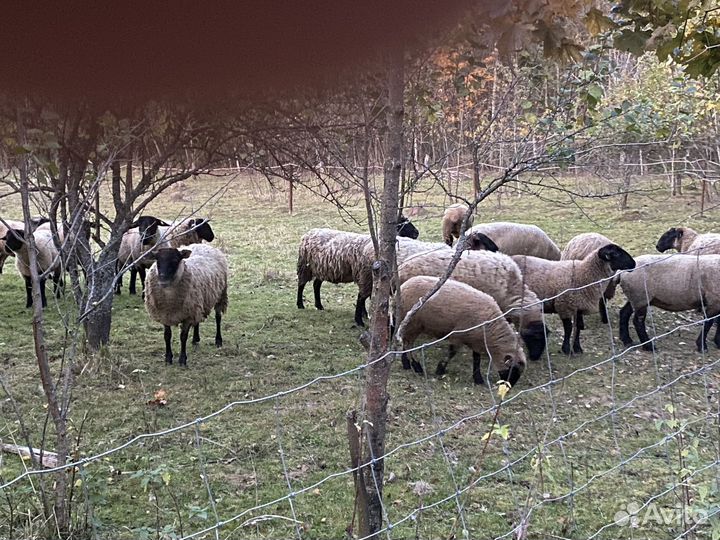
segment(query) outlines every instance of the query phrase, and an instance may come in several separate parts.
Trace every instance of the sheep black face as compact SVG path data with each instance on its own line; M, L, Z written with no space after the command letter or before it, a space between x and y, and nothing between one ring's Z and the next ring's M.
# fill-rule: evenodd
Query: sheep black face
M635 268L636 264L634 260L630 254L616 244L610 244L598 250L598 257L602 260L609 263L611 268L613 271L624 270L630 270Z
M213 231L210 225L208 220L202 219L191 219L189 222L191 229L195 231L201 239L211 243L214 240L215 236Z
M165 287L170 285L177 279L181 277L184 270L184 266L181 261L187 258L191 255L191 251L186 249L180 250L172 248L165 248L157 250L155 257L158 275L158 280L161 287Z
M506 365L510 365L509 369L499 371L498 374L501 380L507 381L510 385L514 387L517 382L522 374L525 368L524 363L514 362L513 356L506 355L504 360L505 360Z
M409 219L404 216L401 216L397 224L397 235L403 237L407 237L413 239L417 239L419 235L419 231L412 223Z
M493 252L497 252L499 249L497 245L487 236L484 234L479 232L475 232L468 236L466 240L466 249L473 250L484 250Z
M528 350L528 357L533 361L539 360L545 350L546 344L546 329L542 321L537 321L528 324L523 328L520 334Z
M158 226L168 226L168 224L162 220L151 216L142 216L128 227L131 228L138 228L141 236L143 245L148 245L152 243L157 233Z
M17 229L9 229L3 239L5 242L5 247L9 252L14 253L20 250L24 244L24 231Z
M663 234L658 241L656 245L657 251L662 253L670 249L677 249L680 244L683 234L683 230L680 228L671 228Z

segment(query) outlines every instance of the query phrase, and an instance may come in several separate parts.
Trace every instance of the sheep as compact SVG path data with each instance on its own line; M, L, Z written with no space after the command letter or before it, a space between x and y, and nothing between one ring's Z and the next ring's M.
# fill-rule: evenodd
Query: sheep
M59 298L61 282L61 267L59 253L54 243L51 232L47 230L36 230L33 234L36 249L37 269L40 276L40 282L41 304L43 308L47 306L45 287L46 278L41 276L46 273L52 273L55 296ZM26 309L33 306L32 292L32 282L28 246L25 240L25 232L21 229L9 229L3 238L6 247L16 255L16 268L23 277L25 282L26 296Z
M480 363L481 354L487 352L493 365L497 368L500 378L514 385L525 369L526 359L515 332L504 318L500 308L491 296L463 283L449 279L413 316L406 328L403 337L403 349L411 348L419 334L428 334L438 339L448 335L451 346L447 361L439 363L436 374L443 375L448 362L455 354L457 344L464 344L473 350L473 379L475 384L484 384ZM400 289L400 321L417 302L437 284L438 277L416 276L404 282ZM407 353L402 354L403 367L408 370L411 365ZM422 367L413 359L412 364L416 372L422 372Z
M624 346L633 345L629 332L629 320L634 310L633 322L644 351L651 351L656 349L647 334L645 323L648 306L654 306L664 310L673 312L689 310L703 311L707 318L696 341L696 347L699 352L707 350L706 337L720 312L720 280L718 274L720 266L720 255L672 255L643 255L636 258L637 267L632 273L619 275L620 286L628 301L620 311L619 334ZM720 332L716 330L713 342L720 348Z
M546 329L543 321L542 306L536 295L524 284L522 274L516 263L507 255L485 251L468 251L463 253L450 277L490 295L498 304L501 310L506 313L506 318L520 330L520 334L528 349L528 354L531 360L538 360L544 351L546 342ZM441 251L419 254L398 264L398 277L401 284L413 277L423 275L438 277L444 276L455 252L450 249Z
M675 228L671 228L661 236L656 245L657 252L664 252L671 248L681 252L691 252L696 255L707 254L720 254L720 234L716 233L707 233L701 234L694 230L688 227L679 227Z
M322 282L327 281L334 283L355 283L359 286L354 319L357 326L364 327L363 315L366 314L365 301L371 296L372 282L371 259L365 255L365 246L373 246L369 235L341 231L325 228L316 228L305 233L301 239L298 253L297 272L298 279L297 302L298 309L304 309L303 292L306 284L313 279L315 307L319 310L323 310L320 293ZM397 224L397 234L417 238L419 233L413 224L404 216Z
M583 354L580 342L580 332L583 328L579 321L579 315L594 312L598 309L599 299L606 287L606 282L600 281L612 277L619 270L627 270L635 268L635 262L629 253L616 244L610 244L593 251L581 260L550 261L540 258L521 255L512 257L522 271L525 282L529 287L544 303L545 312L558 314L563 323L564 331L562 353L570 355L570 336L573 326L572 318L575 317L575 331L573 345L573 353Z
M116 274L119 274L116 285L116 294L121 294L122 276L126 267L130 266L131 273L129 289L129 294L136 295L136 277L139 273L143 289L145 284L147 263L141 264L140 258L159 241L159 227L169 225L164 221L151 216L142 216L132 223L122 237L116 264Z
M438 251L447 252L455 252L446 243L433 243L420 241L402 237L398 237L396 245L396 258L399 265L420 254L429 253ZM466 237L465 250L484 250L494 252L498 252L498 246L488 237L482 233L472 233ZM369 245L366 249L366 253L369 259L374 258L374 253L373 246Z
M579 234L570 240L561 254L560 260L580 260L584 258L591 252L597 249L614 243L612 240L601 234L593 232ZM610 280L603 294L600 298L598 307L601 318L602 324L608 324L607 305L607 301L613 298L615 293L617 282L616 280ZM578 323L582 330L584 325L581 314Z
M190 327L193 327L193 344L200 342L199 331L199 323L206 319L211 311L215 310L216 329L215 344L218 348L222 346L221 321L228 305L227 285L228 269L226 257L220 250L205 244L192 244L180 250L173 248L162 248L148 255L156 260L148 271L146 283L145 307L151 319L164 325L165 353L165 362L169 364L173 363L172 338L172 326L181 325L181 351L178 361L179 365L187 365L186 345Z
M452 246L455 238L459 238L463 222L468 209L467 205L461 203L457 203L449 206L444 212L442 220L442 230L443 240L447 245ZM472 214L468 217L467 224L468 228L472 227L474 217Z
M168 225L159 227L159 241L157 247L160 248L169 247L178 248L185 245L202 243L203 241L212 242L216 237L208 219L198 218L191 219L177 220L172 222Z
M527 255L555 261L560 260L561 253L558 247L543 230L534 225L508 222L495 222L476 225L469 229L468 233L481 232L485 234L497 244L499 251L508 255Z
M25 226L23 221L13 220L4 220L4 224L0 219L0 274L2 274L5 261L9 257L13 257L14 253L10 250L5 248L5 243L3 239L7 233L9 229L24 230ZM33 218L31 221L31 230L34 230L48 221L47 218Z

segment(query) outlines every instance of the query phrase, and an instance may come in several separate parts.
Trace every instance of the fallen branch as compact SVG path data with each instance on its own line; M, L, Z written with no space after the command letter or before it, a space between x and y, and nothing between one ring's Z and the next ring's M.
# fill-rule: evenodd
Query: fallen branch
M39 449L7 443L0 443L0 450L7 453L17 454L24 458L32 458L31 453L35 455L39 459L41 452ZM53 452L45 451L42 454L42 466L49 468L53 468L58 465L57 454Z

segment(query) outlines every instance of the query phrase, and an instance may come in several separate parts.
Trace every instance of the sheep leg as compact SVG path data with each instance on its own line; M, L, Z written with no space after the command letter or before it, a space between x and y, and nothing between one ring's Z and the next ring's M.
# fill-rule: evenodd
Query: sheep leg
M441 376L445 375L447 370L447 366L450 360L454 357L457 352L456 345L450 344L448 348L448 354L447 359L443 361L439 361L436 368L436 373L435 371L436 376Z
M707 352L707 336L715 322L715 318L710 318L704 322L704 323L700 333L696 341L696 344L698 352Z
M575 318L574 338L573 343L573 352L577 354L583 354L583 350L580 343L580 333L583 328L584 330L584 324L585 323L581 324L582 319L582 315L577 311Z
M130 270L130 274L129 293L131 295L136 295L136 287L137 275L138 271L135 266L132 266Z
M168 365L173 363L173 357L171 341L172 339L172 327L165 325L164 328L165 352L165 361Z
M30 277L24 276L25 283L26 297L26 308L30 308L33 304L32 293L32 282Z
M47 303L46 292L45 288L46 280L44 279L40 279L41 304L43 308L47 307Z
M403 369L408 370L411 368L411 364L408 353L402 353L401 358Z
M183 323L181 327L180 342L181 340L181 350L180 355L178 360L178 364L182 366L187 366L187 354L186 350L188 335L189 335L190 325Z
M482 375L481 364L481 355L473 350L473 380L476 385L480 385L484 384L484 379Z
M122 279L123 274L120 272L119 265L118 261L116 261L115 266L115 272L118 277L117 278L115 288L115 293L116 295L120 295L121 293Z
M140 278L142 290L142 298L144 301L145 297L145 287L146 271L144 267L139 267L138 270L138 274Z
M215 344L217 348L222 347L223 341L221 332L221 328L222 314L216 310L215 318L216 322L216 329Z
M316 278L313 282L313 286L315 305L316 309L323 310L324 308L321 302L320 291L322 283L322 280Z
M629 333L629 324L630 318L633 312L633 308L630 302L627 302L621 309L619 315L619 335L623 345L627 347L633 345L633 341Z
M720 316L716 316L715 319L717 323L717 325L715 333L714 342L717 347L720 348Z
M564 354L569 356L571 354L570 347L570 341L572 330L572 318L563 318L562 321L564 332L563 342L561 350Z
M633 318L633 322L640 341L643 345L642 346L643 350L651 352L655 349L654 345L647 334L645 321L647 312L647 306L637 310Z
M61 272L58 267L53 274L53 289L55 298L59 298L61 294L64 283L62 279Z
M200 341L199 324L195 324L193 327L193 336L192 341L193 345L197 345Z
M358 293L356 304L354 319L357 326L364 327L363 315L364 307L364 299L360 293ZM315 298L319 298L319 291L317 297Z
M609 322L608 318L607 309L606 299L604 297L600 297L598 307L601 318L601 322L604 324L608 324Z

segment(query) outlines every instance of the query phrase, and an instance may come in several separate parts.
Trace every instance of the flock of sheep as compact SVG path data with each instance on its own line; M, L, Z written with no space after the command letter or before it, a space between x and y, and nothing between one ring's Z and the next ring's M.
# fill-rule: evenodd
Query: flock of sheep
M582 353L580 335L585 326L583 315L598 312L607 324L607 305L619 283L628 301L620 310L619 335L626 347L633 343L628 330L631 316L643 349L652 351L654 346L644 324L649 305L670 311L701 310L706 317L696 343L698 351L706 351L706 336L720 313L720 282L716 274L720 264L720 234L700 234L687 227L667 230L656 244L660 253L673 248L686 255L642 255L635 258L602 234L588 232L574 237L562 251L545 232L536 226L501 221L473 226L466 205L455 204L446 209L442 223L443 244L418 241L418 229L403 216L397 224L397 256L400 291L399 320L444 277L455 252L452 247L455 238L463 238L463 252L449 279L414 316L402 335L404 349L411 349L421 333L440 338L450 335L448 359L439 363L436 373L443 374L458 345L468 346L473 352L473 379L478 385L484 382L480 367L481 354L487 354L502 379L514 385L526 367L526 355L537 361L546 349L548 332L544 322L544 313L557 313L563 323L563 354ZM207 219L165 220L142 215L123 236L118 253L116 291L119 295L124 271L131 270L129 293L135 294L138 275L143 285L145 305L150 318L164 326L165 361L173 363L172 326L181 326L179 364L187 363L186 339L192 326L194 344L199 341L199 324L214 311L216 323L215 345L222 346L221 320L227 308L228 268L225 253L208 245L216 237ZM370 236L324 228L309 230L300 241L297 266L297 308L304 309L303 291L312 279L315 308L323 309L320 295L322 282L358 284L359 289L355 306L354 322L362 327L367 316L366 301L372 290L372 264L376 256ZM0 220L0 273L6 258L14 255L19 273L25 280L28 308L33 304L29 257L23 222ZM59 249L64 238L54 238L47 219L32 221L38 273L52 278L56 295L63 285ZM402 355L403 367L422 371L422 366L408 355ZM44 276L40 283L43 308L46 304ZM714 342L720 347L720 332L716 331ZM462 236L464 220L468 228Z
M628 300L620 312L620 337L625 347L634 344L628 330L631 316L643 349L651 352L655 346L646 331L645 320L649 305L668 311L698 310L706 316L696 343L698 351L707 350L706 336L720 313L720 283L717 274L720 263L720 233L700 234L687 227L669 229L657 242L657 251L678 250L681 255L642 255L635 258L604 235L591 232L577 235L561 250L545 232L533 225L497 222L472 226L473 216L468 215L463 252L448 280L415 314L402 335L403 349L411 349L420 333L437 338L449 337L448 359L439 363L436 373L442 375L459 344L471 348L473 355L473 378L476 385L484 382L480 367L481 355L488 354L501 379L515 384L526 367L525 345L530 360L538 360L546 348L548 332L544 323L544 313L557 313L563 323L563 354L583 353L580 335L585 326L583 315L600 312L603 323L607 323L607 304L619 284ZM363 326L365 300L370 296L375 251L370 236L329 229L312 229L301 238L298 261L297 307L302 309L304 284L314 279L315 306L321 310L320 286L323 281L359 284L354 321ZM426 243L399 231L396 247L400 291L399 320L444 277L454 254L453 241L461 236L461 229L469 209L458 203L445 210L442 225L443 243ZM420 364L404 353L402 367L422 372ZM720 348L720 332L716 331L714 342Z
M215 345L222 346L221 322L228 305L227 285L228 267L224 252L201 242L213 242L214 232L206 219L185 219L169 222L150 216L141 216L122 237L116 264L117 281L116 293L120 294L123 272L129 268L131 272L130 294L135 294L138 274L143 285L145 306L150 318L164 325L165 361L171 364L173 360L172 342L172 326L181 326L179 364L187 365L186 345L189 332L193 327L193 343L200 342L199 325L214 309L216 321ZM31 223L36 253L37 269L40 275L51 275L58 295L62 284L62 264L59 252L64 240L61 228L56 243L48 219L37 219ZM7 257L15 256L17 270L24 279L26 288L26 308L33 305L28 243L25 238L23 222L6 220L0 223L0 272ZM46 307L45 278L41 277L40 284L42 306ZM85 227L86 238L89 238L89 227Z

